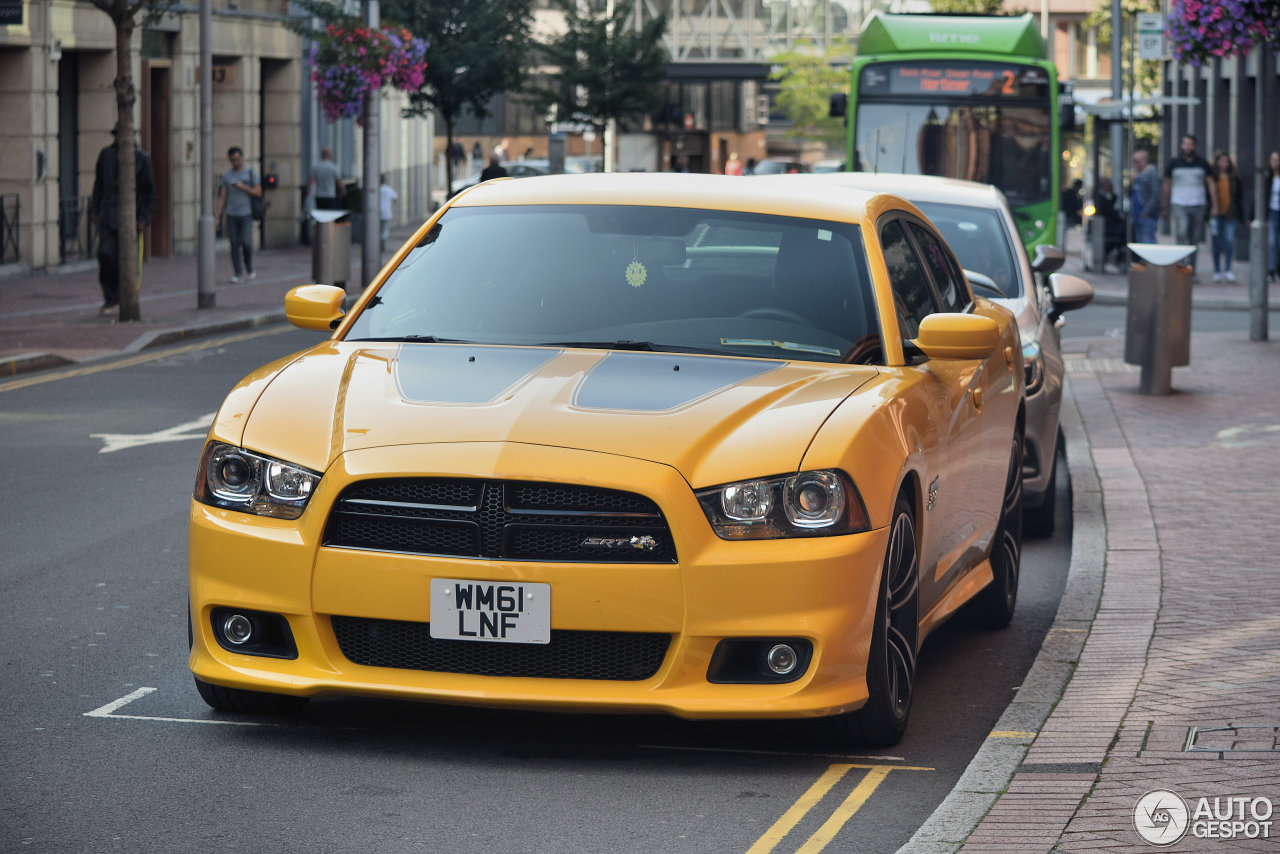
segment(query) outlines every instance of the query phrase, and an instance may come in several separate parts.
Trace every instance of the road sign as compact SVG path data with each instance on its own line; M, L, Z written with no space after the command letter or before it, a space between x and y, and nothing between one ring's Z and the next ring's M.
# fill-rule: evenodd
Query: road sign
M1137 18L1137 50L1139 59L1148 60L1157 60L1162 58L1165 52L1164 37L1165 22L1163 14L1157 13L1138 13Z

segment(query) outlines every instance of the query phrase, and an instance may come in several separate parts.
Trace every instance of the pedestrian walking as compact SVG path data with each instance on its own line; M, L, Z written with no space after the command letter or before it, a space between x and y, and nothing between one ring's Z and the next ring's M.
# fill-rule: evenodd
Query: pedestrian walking
M1210 225L1214 271L1213 281L1235 282L1236 278L1231 268L1235 250L1235 236L1237 223L1244 222L1243 205L1243 186L1234 163L1229 155L1218 150L1214 155L1214 178L1216 185L1216 201Z
M731 152L725 166L725 174L732 176L739 176L743 175L743 163L739 158L739 154L736 152Z
M100 312L105 315L118 307L120 283L119 278L120 253L118 220L119 210L118 149L120 129L118 123L112 130L113 142L100 151L96 164L89 213L96 225L98 234L98 247L99 281L104 300ZM155 204L155 187L153 166L150 156L134 142L135 179L135 216L138 234L137 251L141 252L142 231L151 222Z
M1083 209L1083 181L1077 177L1070 186L1062 191L1060 207L1064 215L1066 227L1080 226L1083 221L1082 215Z
M251 198L261 198L262 188L256 171L246 166L241 148L234 146L227 150L231 168L220 175L215 220L230 238L233 272L230 283L238 283L245 277L252 279L256 278L252 255L253 223ZM224 212L226 216L225 228L221 226Z
M1269 251L1267 282L1273 282L1280 279L1280 152L1272 152L1269 157L1266 182L1264 186L1265 196L1268 200L1267 213Z
M508 171L501 164L499 155L496 152L490 156L489 165L481 172L480 179L481 182L503 177L508 177Z
M314 193L315 208L321 210L328 209L332 210L341 209L340 190L345 190L347 182L342 178L340 170L334 161L332 148L325 146L321 151L321 159L313 164L308 184L308 194Z
M1198 246L1204 239L1207 212L1217 209L1216 189L1212 168L1197 152L1197 139L1193 134L1183 135L1180 145L1180 155L1169 162L1164 172L1163 191L1163 208L1171 211L1176 242L1185 245ZM1198 248L1191 253L1190 260L1194 282Z
M1157 168L1151 163L1150 154L1146 149L1137 149L1132 156L1133 174L1131 185L1131 211L1134 230L1134 241L1138 243L1151 244L1157 243L1157 227L1161 214L1161 201L1162 189L1161 180Z
M398 193L388 184L386 173L382 173L380 177L379 199L380 213L380 245L384 247L389 235L389 231L393 215L393 206L398 199Z

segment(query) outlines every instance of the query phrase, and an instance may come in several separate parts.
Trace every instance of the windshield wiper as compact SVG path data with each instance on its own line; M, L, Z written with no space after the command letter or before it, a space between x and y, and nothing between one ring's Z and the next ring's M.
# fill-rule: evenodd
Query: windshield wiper
M443 338L432 335L404 335L406 336L351 338L345 340L356 342L416 343L435 343L468 344L477 343L464 339Z
M661 348L652 342L622 339L611 341L572 341L544 342L534 346L614 350L626 350L659 352Z
M722 338L720 343L727 347L766 347L784 350L833 356L838 357L842 355L841 351L831 348L815 345L770 339Z

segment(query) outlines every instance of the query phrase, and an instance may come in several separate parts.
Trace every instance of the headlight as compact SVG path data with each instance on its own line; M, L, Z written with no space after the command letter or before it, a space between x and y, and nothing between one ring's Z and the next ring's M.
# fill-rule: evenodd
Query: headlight
M299 518L322 476L312 471L219 442L212 442L206 448L202 457L194 491L195 499L208 505L260 515L286 519Z
M1024 361L1025 383L1026 394L1030 395L1039 390L1044 380L1044 369L1042 352L1038 341L1032 340L1024 343L1022 349Z
M851 480L843 472L832 470L802 472L795 475L738 482L698 491L697 497L716 534L723 539L735 540L838 535L869 530L869 525L865 508Z

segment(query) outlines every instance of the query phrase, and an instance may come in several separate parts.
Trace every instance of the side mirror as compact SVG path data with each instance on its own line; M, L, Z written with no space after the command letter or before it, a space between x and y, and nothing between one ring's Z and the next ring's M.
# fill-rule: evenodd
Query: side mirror
M913 345L932 359L955 360L973 360L985 358L998 346L1000 339L999 328L993 318L972 314L950 313L938 313L924 317Z
M1056 247L1044 245L1036 246L1034 257L1031 264L1033 271L1046 275L1057 272L1065 263L1066 257L1064 252Z
M343 317L343 304L346 298L346 291L342 288L326 285L313 284L294 288L289 291L285 298L286 317L292 325L305 329L329 331L334 328L335 322Z
M1049 286L1053 307L1051 313L1051 319L1056 321L1063 313L1085 307L1093 299L1095 291L1087 281L1075 275L1060 273L1055 273L1049 277Z
M1008 297L997 284L989 277L978 272L965 269L964 274L975 294L991 299L1003 299Z

